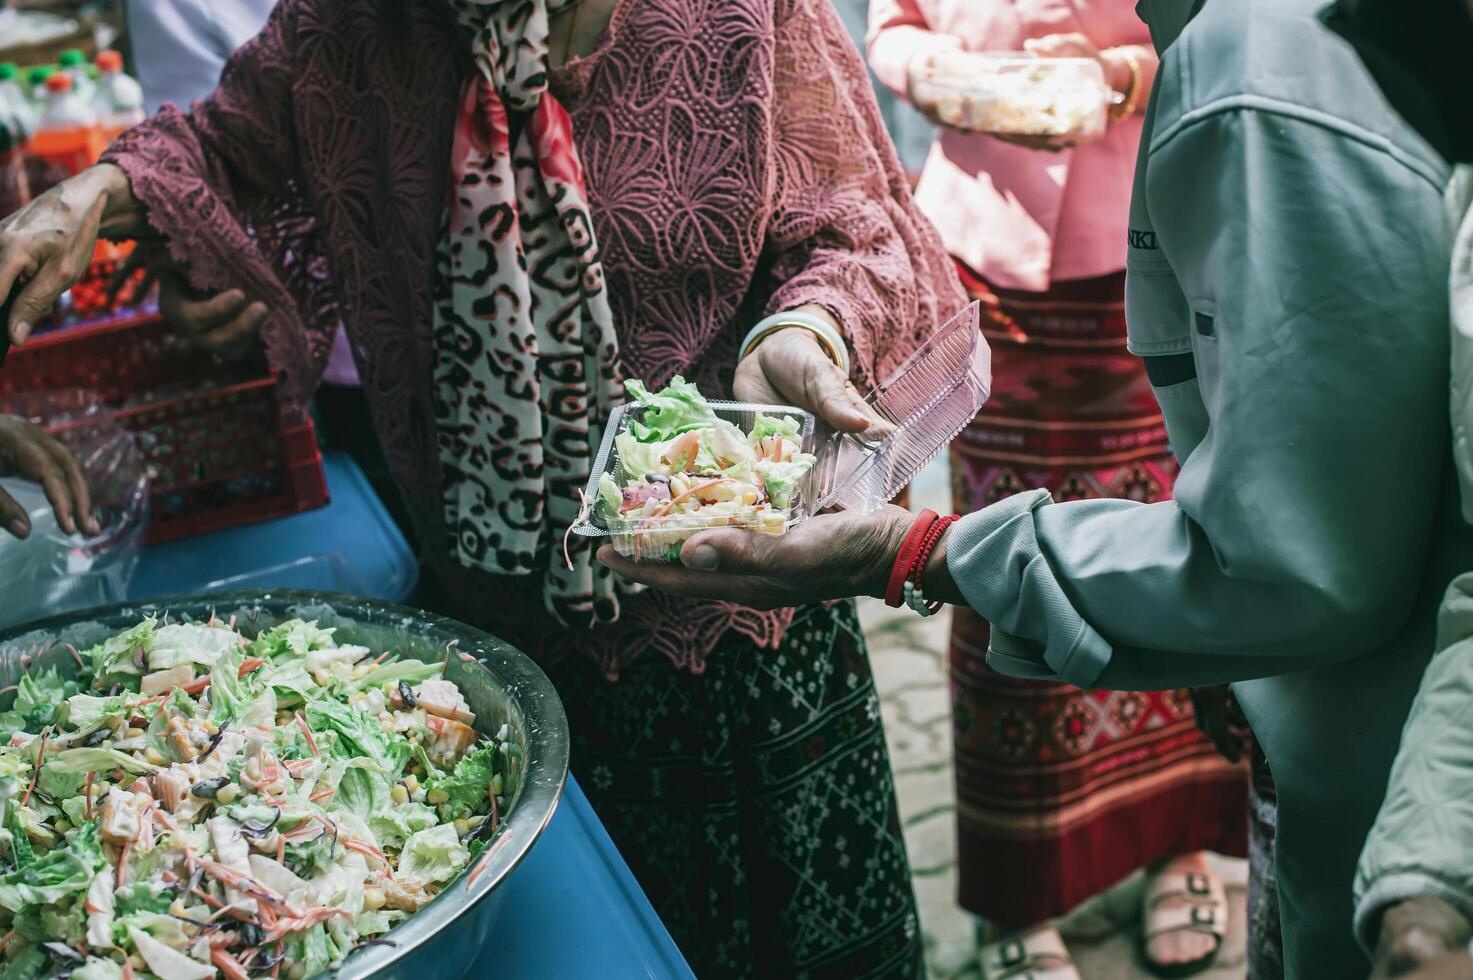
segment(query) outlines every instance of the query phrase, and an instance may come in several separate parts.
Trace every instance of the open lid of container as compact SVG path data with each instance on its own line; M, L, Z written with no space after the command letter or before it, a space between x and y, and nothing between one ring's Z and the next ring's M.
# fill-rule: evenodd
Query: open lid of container
M886 505L965 428L985 403L991 391L991 354L980 332L980 303L974 302L943 325L865 400L877 419L866 432L855 434L825 433L821 439L808 496L814 512L835 507L867 513Z

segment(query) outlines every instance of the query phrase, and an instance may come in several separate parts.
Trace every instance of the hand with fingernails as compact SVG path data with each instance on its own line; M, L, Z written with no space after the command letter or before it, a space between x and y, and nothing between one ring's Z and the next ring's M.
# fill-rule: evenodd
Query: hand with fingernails
M809 411L839 432L862 433L879 421L811 331L801 326L779 329L765 337L756 348L738 363L732 387L737 400L761 404L788 405ZM831 315L821 307L806 306L794 311L821 318L833 325L835 334L840 333Z
M148 231L126 176L118 167L106 164L94 166L46 191L18 211L0 219L0 296L13 298L8 322L2 325L14 347L24 345L39 320L52 310L58 298L88 272L98 237L117 239L135 237Z
M14 416L0 415L0 475L17 474L40 485L52 506L58 526L69 535L80 530L91 535L100 534L101 528L93 512L87 484L80 463L71 452L33 423ZM0 488L0 525L17 538L25 539L31 533L31 523L26 513L14 499Z
M252 303L241 289L231 289L212 294L194 291L180 272L169 270L159 276L159 308L166 321L195 345L223 357L235 357L250 349L267 314L267 306L259 301Z

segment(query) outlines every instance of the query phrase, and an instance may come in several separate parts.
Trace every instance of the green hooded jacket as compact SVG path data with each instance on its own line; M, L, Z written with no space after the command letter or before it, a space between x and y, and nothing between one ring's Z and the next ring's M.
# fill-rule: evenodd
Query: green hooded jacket
M1278 790L1277 867L1288 976L1340 980L1365 974L1367 961L1353 938L1351 882L1359 851L1379 805L1408 709L1430 655L1438 600L1455 573L1473 566L1473 533L1460 521L1447 422L1449 371L1447 274L1450 233L1442 205L1447 166L1392 110L1350 46L1317 19L1325 0L1145 0L1140 6L1163 62L1147 111L1131 209L1127 301L1130 347L1145 360L1181 469L1172 501L1152 504L1113 500L1052 503L1046 491L1019 495L963 519L949 544L948 565L970 603L994 624L990 663L1006 675L1064 680L1085 688L1160 689L1231 681L1269 762Z

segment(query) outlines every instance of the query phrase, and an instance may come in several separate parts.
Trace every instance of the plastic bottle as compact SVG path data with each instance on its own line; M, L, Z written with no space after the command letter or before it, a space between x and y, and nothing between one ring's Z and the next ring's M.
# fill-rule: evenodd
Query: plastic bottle
M18 75L18 68L14 62L2 62L0 66L0 115L9 119L12 128L18 124L21 129L21 139L27 138L34 126L35 116L34 110Z
M39 112L39 107L44 105L47 95L45 86L47 78L58 70L52 65L32 67L27 73L26 81L32 106Z
M72 48L62 51L58 58L60 70L72 78L74 92L85 101L90 102L95 92L96 86L89 71L89 67L84 53L79 49Z
M6 216L18 210L30 200L29 181L26 162L22 149L25 138L11 106L0 106L0 217Z
M138 82L123 72L121 53L114 51L104 51L99 54L95 62L101 75L91 104L100 122L105 140L109 142L126 129L146 119L142 87Z
M47 78L47 100L38 120L30 145L32 155L61 173L63 177L78 173L95 162L105 146L96 115L88 103L74 92L70 75L58 71ZM41 189L33 187L33 192L39 193ZM55 182L52 178L47 186Z

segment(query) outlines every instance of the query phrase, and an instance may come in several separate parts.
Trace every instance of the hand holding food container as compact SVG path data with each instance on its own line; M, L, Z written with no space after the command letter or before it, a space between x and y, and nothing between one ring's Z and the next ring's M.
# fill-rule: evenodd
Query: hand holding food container
M1101 139L1111 118L1123 118L1135 112L1143 90L1141 64L1131 47L1100 50L1082 34L1058 34L1024 41L1024 51L998 52L947 51L920 58L910 68L911 100L935 122L953 129L992 136L1033 149L1059 150Z
M869 422L862 431L841 431L819 425L812 412L791 406L709 401L681 378L656 393L633 381L627 386L635 401L614 410L585 497L585 515L570 531L581 536L611 539L599 556L622 570L635 564L687 560L691 537L709 529L738 528L781 537L791 532L797 546L814 536L800 527L822 511L839 507L859 516L877 513L977 414L991 389L990 353L978 330L979 309L975 303L943 326L889 378L863 401ZM693 574L677 567L675 575Z

